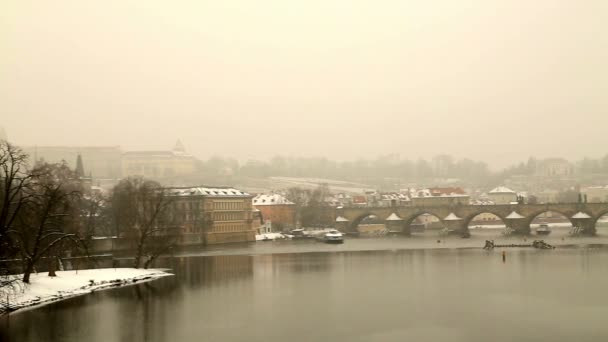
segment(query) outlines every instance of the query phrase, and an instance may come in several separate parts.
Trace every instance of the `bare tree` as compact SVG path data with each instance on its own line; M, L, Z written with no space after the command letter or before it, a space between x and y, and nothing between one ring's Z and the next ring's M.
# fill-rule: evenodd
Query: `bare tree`
M170 198L160 184L154 181L147 180L142 177L130 177L121 181L114 189L110 200L114 219L119 221L114 223L117 229L124 232L124 236L135 241L135 257L133 267L138 268L143 265L145 269L159 256L171 249L175 245L176 235L169 227L168 210L171 203Z
M307 204L309 199L311 195L311 191L307 189L303 189L299 187L292 187L287 189L286 198L294 204L295 210L295 216L296 225L299 225L302 221L302 213L303 207Z
M0 140L0 259L9 256L12 250L12 246L8 232L13 226L20 212L29 198L28 194L24 191L32 178L33 174L27 171L28 156L17 147L11 144L6 141Z
M296 187L289 188L287 191L286 198L295 204L296 216L297 221L302 223L302 225L319 225L322 220L321 215L322 209L326 206L325 199L330 193L329 188L326 184L320 184L314 190L303 189Z
M16 245L12 240L9 231L13 228L20 213L29 199L29 194L25 191L28 187L34 175L27 171L28 161L28 155L19 148L4 140L0 140L0 289L9 289L14 286L17 278L8 276L9 272L8 260L14 257L18 253L18 249Z
M98 193L92 193L92 194L83 196L81 202L81 215L83 219L82 233L87 241L91 238L102 228L106 225L104 213L104 208L106 200L102 194Z
M39 261L45 256L49 261L49 275L53 276L56 268L56 260L62 252L71 246L77 246L81 243L77 233L78 221L77 203L81 194L81 183L72 170L71 171L65 162L58 164L43 164L35 167L32 173L37 176L32 179L26 191L28 200L24 204L16 221L15 227L8 231L14 243L19 249L23 264L23 282L29 283L31 274Z

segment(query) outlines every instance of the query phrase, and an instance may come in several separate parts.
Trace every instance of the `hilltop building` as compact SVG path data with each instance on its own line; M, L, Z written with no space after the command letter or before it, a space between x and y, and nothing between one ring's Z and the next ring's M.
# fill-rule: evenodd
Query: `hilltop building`
M572 164L566 160L561 158L549 158L537 162L535 173L536 176L545 177L571 177L574 173L574 168Z
M187 153L182 143L178 140L173 149L169 151L129 151L122 154L122 177L135 176L142 176L148 178L166 178L184 175L189 175L195 173L196 163L196 159L191 155Z

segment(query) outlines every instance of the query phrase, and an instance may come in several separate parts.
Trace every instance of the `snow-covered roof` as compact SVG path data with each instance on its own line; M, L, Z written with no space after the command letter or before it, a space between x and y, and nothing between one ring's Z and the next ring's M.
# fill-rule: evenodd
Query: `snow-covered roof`
M389 193L385 194L381 194L381 198L384 200L391 200L408 201L410 200L408 196L404 194L396 193Z
M414 190L413 192L413 196L411 197L431 197L432 195L429 189L420 189L418 190Z
M396 213L392 213L389 217L386 218L386 221L402 221L402 217L401 219Z
M579 211L579 212L572 216L573 219L587 219L592 217L587 214Z
M411 188L405 193L409 192L410 196L408 197L412 198L433 197L433 198L440 197L456 197L465 198L470 196L465 193L463 189L457 188L429 188L415 189Z
M506 187L502 186L498 186L490 191L489 194L506 193L511 193L515 194L515 191L512 190Z
M175 196L194 196L217 197L250 197L250 194L240 190L234 188L226 187L206 187L203 186L199 187L177 188L169 188L168 190L170 195Z
M521 219L525 217L521 215L515 211L511 212L506 218L507 219Z
M349 220L341 216L339 216L336 218L336 222L349 222Z
M260 194L253 198L252 202L254 206L269 205L293 205L294 203L290 201L282 195L278 194Z
M443 221L452 221L461 220L463 219L459 217L453 213L451 213L443 219L445 220Z
M493 205L496 203L493 201L483 199L479 199L477 200L470 200L470 204L473 205Z

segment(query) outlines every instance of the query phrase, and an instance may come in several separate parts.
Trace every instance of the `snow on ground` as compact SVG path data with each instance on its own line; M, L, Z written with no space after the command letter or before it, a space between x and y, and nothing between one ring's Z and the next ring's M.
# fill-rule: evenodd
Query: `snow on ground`
M266 233L262 234L256 234L256 241L264 241L273 240L286 239L290 239L294 237L292 234L286 233L287 234L279 233ZM313 237L322 235L334 229L335 228L323 228L321 229L313 229L305 230L301 233L304 235Z
M7 311L13 311L24 308L48 303L109 288L131 285L172 275L160 269L108 268L110 269L96 269L64 271L56 271L57 277L49 277L47 272L32 274L30 280L30 284L20 283L12 289L2 292L0 300L0 313ZM22 275L14 275L20 279Z
M286 238L286 236L280 233L266 233L264 234L260 234L256 235L256 241L270 240L281 239Z

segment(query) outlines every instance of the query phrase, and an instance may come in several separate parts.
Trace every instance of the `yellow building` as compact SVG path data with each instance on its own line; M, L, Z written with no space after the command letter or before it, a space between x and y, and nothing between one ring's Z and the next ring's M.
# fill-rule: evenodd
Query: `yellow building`
M171 151L132 151L123 153L122 158L122 173L123 177L132 176L142 176L148 178L169 178L184 175L189 175L195 172L196 166L196 159L191 155L187 153L179 140Z
M209 244L254 241L258 226L253 223L254 214L252 206L252 196L247 193L233 188L199 186L201 187L172 188L168 189L169 195L173 200L171 214L173 223L182 228L182 234L191 237L184 240L196 241L196 236L200 237L202 243Z

